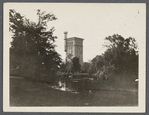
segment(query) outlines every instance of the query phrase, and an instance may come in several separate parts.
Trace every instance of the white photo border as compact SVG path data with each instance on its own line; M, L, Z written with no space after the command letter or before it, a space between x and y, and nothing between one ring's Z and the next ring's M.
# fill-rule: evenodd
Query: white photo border
M17 6L19 7L19 4L28 4L32 5L33 4L35 5L48 4L49 3L45 3L4 3L4 7L3 14L4 14L3 19L3 59L3 111L6 112L92 112L92 113L96 112L100 112L111 113L111 112L118 113L122 112L123 113L142 113L146 111L146 23L145 23L144 27L142 31L144 31L144 36L138 41L139 45L139 79L138 102L138 106L132 107L133 106L125 107L121 106L117 107L105 107L100 106L94 107L10 107L9 98L10 100L9 93L9 43L10 43L8 39L9 37L9 9L11 9ZM144 9L144 21L146 22L146 4L144 3L139 3ZM77 3L80 4L86 4L84 3ZM49 4L56 4L54 3L50 3ZM78 4L76 3L71 3L74 4ZM130 4L134 4L136 3L132 3ZM112 3L115 4L117 3Z

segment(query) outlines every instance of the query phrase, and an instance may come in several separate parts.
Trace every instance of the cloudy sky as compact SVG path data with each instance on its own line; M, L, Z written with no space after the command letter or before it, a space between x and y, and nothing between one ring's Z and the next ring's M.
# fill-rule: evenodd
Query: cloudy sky
M135 38L139 46L140 46L141 40L145 38L146 33L146 14L145 10L146 10L145 4L111 4L105 3L107 4L91 3L57 3L52 3L46 4L48 3L40 4L28 4L26 3L18 4L14 3L16 4L12 4L10 8L17 9L15 10L19 12L23 15L31 20L36 22L37 18L36 13L37 13L37 9L41 9L41 11L44 11L52 13L57 17L57 20L53 21L49 23L48 28L55 27L55 31L54 33L58 38L55 44L57 45L56 49L58 53L60 53L63 59L65 58L64 45L64 31L68 31L68 38L71 37L79 37L84 38L83 46L84 54L84 61L88 61L95 57L97 55L102 54L105 50L105 48L103 48L104 40L105 37L110 36L114 34L118 34L123 36L124 38L131 37Z

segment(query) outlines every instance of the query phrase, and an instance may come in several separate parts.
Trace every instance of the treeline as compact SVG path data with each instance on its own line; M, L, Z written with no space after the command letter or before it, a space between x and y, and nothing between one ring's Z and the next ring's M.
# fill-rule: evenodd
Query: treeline
M45 12L40 12L42 11L38 10L37 11L38 22L36 23L31 21L14 10L10 10L9 13L9 29L12 36L12 40L10 50L10 74L15 74L23 76L29 76L38 78L41 74L46 73L54 74L59 68L62 61L62 60L59 54L55 51L55 47L54 43L55 43L56 36L53 36L54 28L52 28L49 30L47 30L47 24L48 22L56 20L56 18L54 14L50 14Z
M102 55L98 55L94 58L90 61L92 62L86 62L84 63L82 68L83 72L87 72L90 74L94 74L98 75L101 73L102 73L108 76L109 75L113 73L128 73L137 74L138 72L138 54L139 56L137 49L138 51L138 47L134 38L130 37L125 39L120 35L114 34L113 36L109 36L105 38L106 43L103 45L108 48L107 49Z
M56 19L55 15L37 10L37 15L38 19L37 23L31 21L14 10L10 10L9 13L9 29L12 36L12 40L10 50L10 70L11 74L15 74L19 75L24 76L38 77L45 73L51 74L53 75L54 74L60 69L64 71L69 71L78 72L76 71L86 72L90 74L90 75L94 74L98 76L98 75L102 73L106 76L107 76L115 72L118 73L124 73L122 72L137 74L138 72L138 47L134 38L131 37L127 38L123 38L122 36L118 35L109 36L105 38L106 43L103 45L108 48L107 49L102 55L98 55L89 62L85 62L82 67L79 64L79 59L75 57L75 58L71 60L72 62L70 65L70 67L65 65L62 61L61 57L60 56L55 50L55 46L54 44L57 37L53 35L53 33L55 29L53 27L49 30L47 30L47 24L48 22L56 20ZM13 73L15 71L18 73Z
M72 54L66 54L68 55L67 58L68 59L69 57L69 61L66 62L68 63L64 62L62 63L60 69L59 73L60 72L62 72L66 74L73 73L74 74L80 72L81 72L81 66L79 62L79 58L77 57L73 57Z

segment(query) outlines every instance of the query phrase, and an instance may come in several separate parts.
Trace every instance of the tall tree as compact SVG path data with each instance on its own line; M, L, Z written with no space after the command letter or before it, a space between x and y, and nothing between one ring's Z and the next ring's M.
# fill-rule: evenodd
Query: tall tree
M137 45L135 39L130 37L125 39L121 36L116 34L116 35L106 37L105 40L109 42L105 46L108 48L104 54L104 58L107 66L108 65L114 64L116 68L120 71L133 70L137 70L138 66L138 60Z
M81 66L79 62L79 58L78 57L74 57L72 60L73 65L72 70L75 72L79 72L81 70Z
M36 23L31 21L23 16L19 13L14 10L10 10L9 15L9 21L10 21L9 25L10 25L9 29L12 34L12 39L10 51L11 55L12 66L14 66L13 62L15 62L16 65L15 66L19 67L21 71L21 75L29 73L34 73L29 75L30 76L38 76L40 71L44 68L49 69L47 70L52 70L53 66L54 66L58 67L61 62L61 59L59 54L55 51L55 47L54 43L56 38L58 37L54 36L53 37L54 28L52 28L49 30L47 30L47 23L50 21L56 20L56 18L53 14L45 13L47 12L42 12L39 10L37 10L38 22Z

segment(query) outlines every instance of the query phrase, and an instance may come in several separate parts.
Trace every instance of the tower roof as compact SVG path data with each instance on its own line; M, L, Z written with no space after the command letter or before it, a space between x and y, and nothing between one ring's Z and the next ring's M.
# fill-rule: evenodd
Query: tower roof
M85 40L83 38L75 37L72 37L68 38L68 40L70 39L74 39Z

